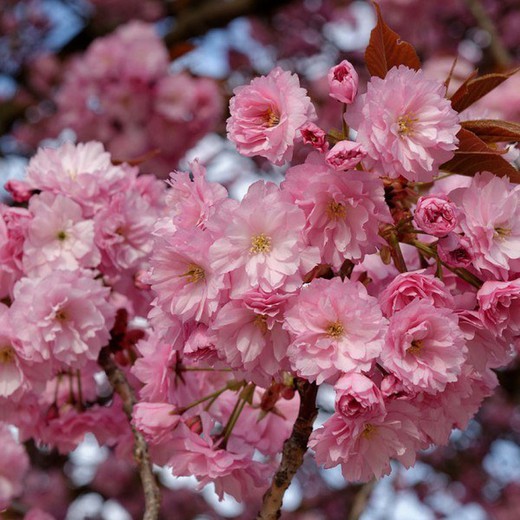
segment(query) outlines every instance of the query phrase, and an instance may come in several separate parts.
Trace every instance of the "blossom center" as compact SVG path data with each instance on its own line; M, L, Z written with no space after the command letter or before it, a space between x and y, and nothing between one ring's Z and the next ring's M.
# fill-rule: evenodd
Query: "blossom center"
M188 269L185 273L180 276L185 277L189 283L195 283L201 280L205 279L205 272L203 268L196 264L190 263L188 265Z
M11 346L7 345L8 346L1 347L0 350L0 364L4 364L11 363L13 362L15 357L14 353L14 349Z
M340 220L345 218L346 214L346 209L344 205L338 202L332 200L328 203L326 211L328 216L331 220Z
M261 332L265 335L266 334L268 330L267 322L267 316L265 315L257 315L254 320L254 325L259 328Z
M55 319L61 322L64 322L68 320L68 316L64 309L58 309L55 314Z
M264 115L264 117L265 125L270 128L278 125L280 121L280 117L278 113L275 112L272 108L268 108Z
M414 128L414 124L417 120L410 116L411 115L405 114L407 115L400 116L397 121L398 131L399 136L407 136L413 132Z
M371 439L374 435L376 431L376 427L373 425L369 423L368 423L364 425L364 429L360 436L364 437L366 439Z
M494 238L501 240L511 235L511 229L502 227L495 227L494 230Z
M343 325L340 321L336 321L329 324L326 329L326 333L329 337L337 339L343 336L345 331Z
M414 340L411 342L411 346L407 349L407 352L413 355L415 355L419 354L422 350L424 346L422 341L420 340Z
M67 233L63 230L61 230L57 233L56 237L58 240L62 242L66 240L68 237Z
M252 237L251 242L250 254L258 254L262 253L265 254L271 252L271 238L263 233L261 233Z

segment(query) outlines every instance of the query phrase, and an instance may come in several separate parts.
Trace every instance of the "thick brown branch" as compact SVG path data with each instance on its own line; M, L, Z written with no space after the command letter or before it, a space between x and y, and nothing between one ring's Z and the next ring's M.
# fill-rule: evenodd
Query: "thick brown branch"
M267 14L289 2L288 0L230 0L226 1L218 0L208 0L195 8L188 7L178 11L173 29L163 38L168 47L196 36L202 35L212 28L223 27L236 18L243 16Z
M317 415L316 402L317 384L298 379L296 385L301 399L298 416L295 422L291 435L284 443L281 463L273 478L270 489L265 493L261 510L256 520L275 520L280 517L283 498L285 492L291 483L292 479L303 462L304 456L307 449L308 440L312 431L314 421Z
M161 498L159 488L153 473L147 444L141 433L131 426L134 438L134 457L138 466L145 497L145 509L143 520L154 520L158 519ZM121 398L123 402L123 409L129 420L131 420L133 407L136 402L135 395L124 374L118 367L112 358L109 347L105 347L101 351L98 358L98 362L105 372L110 383L115 391Z

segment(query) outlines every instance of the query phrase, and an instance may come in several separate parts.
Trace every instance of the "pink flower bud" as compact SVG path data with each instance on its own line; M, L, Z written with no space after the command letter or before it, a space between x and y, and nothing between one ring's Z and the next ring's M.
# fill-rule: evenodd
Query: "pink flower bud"
M414 215L415 222L419 229L431 235L439 237L443 237L453 230L457 224L457 208L448 198L442 195L430 195L419 198Z
M343 171L353 169L367 154L361 144L351 141L345 140L337 143L327 154L325 158L326 162L333 168L336 170Z
M304 144L309 144L319 151L324 153L329 149L329 145L326 139L326 135L325 131L313 123L309 122L302 126L300 130L303 140Z
M442 262L452 267L458 268L461 267L466 267L473 261L473 256L470 249L470 245L468 240L466 237L460 236L454 233L452 233L445 237L440 239L437 246L438 255Z
M32 195L33 191L27 182L12 179L8 181L5 185L5 189L11 194L11 196L15 202L20 203L27 202Z
M329 70L328 76L329 87L330 91L329 95L341 102L348 104L352 103L357 93L358 85L358 75L350 61L344 60L342 62Z

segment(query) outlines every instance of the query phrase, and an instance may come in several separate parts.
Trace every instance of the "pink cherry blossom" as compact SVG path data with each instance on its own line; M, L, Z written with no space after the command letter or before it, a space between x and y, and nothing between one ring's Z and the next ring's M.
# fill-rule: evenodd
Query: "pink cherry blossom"
M262 491L266 488L272 471L269 465L251 459L253 455L252 449L247 449L242 443L240 451L219 448L218 442L212 438L211 433L214 426L214 420L204 411L201 416L203 436L194 432L181 422L175 432L175 437L170 444L171 457L168 463L175 475L184 476L194 475L200 483L201 487L208 483L213 482L215 486L215 491L221 500L225 492L231 495L239 501L248 496L256 489Z
M485 326L500 336L508 338L512 336L520 337L520 278L508 282L486 281L477 293L477 298L479 306L479 313Z
M381 354L381 360L384 367L401 379L404 385L412 390L416 388L431 393L442 392L448 383L456 381L466 357L466 348L463 334L458 325L458 318L452 311L446 308L434 307L431 301L423 300L415 300L399 311L393 314L389 326L385 345Z
M284 328L290 333L292 342L288 350L288 355L292 368L299 375L319 384L325 381L333 383L344 373L370 370L374 361L380 354L383 347L386 324L376 299L368 295L365 287L360 283L347 280L343 282L338 278L330 280L316 279L302 290L286 313Z
M441 237L445 236L457 226L457 211L455 205L446 197L438 194L424 196L419 198L414 214L414 220L419 229L427 233L437 237Z
M458 188L450 193L450 198L460 208L462 216L459 225L470 245L469 249L474 256L472 264L475 268L484 273L505 280L510 276L510 272L520 272L520 185L513 186L508 182L507 177L500 178L488 172L475 174L469 188Z
M370 414L366 416L362 413L346 418L337 412L319 429L312 433L309 445L315 452L316 461L327 469L341 464L343 476L349 481L368 481L375 477L377 479L390 473L390 459L397 459L407 468L414 464L417 450L421 442L422 436L416 425L416 409L407 402L394 400L386 403L386 412L382 411L378 414Z
M155 443L161 442L168 438L180 421L180 416L174 414L175 406L165 403L154 403L140 402L135 405L132 412L132 423L137 429L143 433L147 441Z
M430 182L436 174L440 165L452 158L458 142L456 135L460 128L458 116L445 96L445 87L441 82L426 79L422 71L416 71L401 65L390 70L384 79L372 77L367 87L367 93L363 96L358 96L354 105L346 114L346 119L358 132L356 140L363 145L368 154L364 164L380 174L393 178L402 176L411 181Z
M206 181L206 168L196 160L190 163L192 174L176 171L170 173L168 184L172 187L168 191L166 197L168 207L173 217L173 221L176 226L187 229L192 227L205 228L220 206L225 203L229 204L234 202L227 199L227 190L220 184Z
M361 415L368 417L372 415L379 416L385 413L385 405L383 396L380 390L369 377L359 373L351 373L343 376L335 383L334 388L336 392L336 411L347 419Z
M184 321L192 319L206 323L217 309L222 293L229 285L226 275L216 272L210 267L209 250L214 240L209 231L202 231L198 229L189 230L179 230L172 236L166 233L156 237L154 242L155 252L151 258L151 269L148 280L157 296L156 305L160 306L164 312L173 314Z
M315 153L310 155L304 164L290 168L282 185L282 190L288 193L293 201L304 211L307 220L306 227L307 236L310 244L319 248L322 262L331 264L338 270L345 259L360 260L366 254L375 252L378 245L384 243L379 234L379 224L385 222L392 222L388 207L385 202L382 181L369 174L357 171L335 172L325 163L322 157Z
M440 260L449 266L457 268L465 268L472 264L473 258L473 254L470 241L466 236L462 236L455 233L449 233L447 236L440 239L437 244L437 252Z
M12 296L13 288L17 280L21 278L23 274L23 266L22 262L23 254L23 247L32 214L24 208L10 207L0 204L0 298Z
M396 312L402 309L415 300L422 299L430 300L434 306L441 308L455 308L454 299L447 289L444 283L438 278L428 273L423 270L401 273L394 278L379 295L379 302L384 315L390 317Z
M75 145L67 141L58 148L40 148L34 157L30 160L27 170L27 181L33 189L45 190L56 194L60 193L67 196L80 205L83 209L85 217L91 217L104 203L110 195L120 190L135 177L136 171L130 168L112 165L110 156L100 142L91 142Z
M100 281L92 279L90 273L78 271L55 271L44 278L22 278L15 287L15 299L12 306L12 323L22 344L24 357L35 362L56 362L56 368L71 366L77 367L85 364L89 360L96 360L100 350L108 341L110 329L114 321L114 310L107 300L110 289L102 286Z
M252 185L238 207L232 214L232 219L225 229L223 237L216 240L210 249L211 268L216 272L231 274L231 296L236 297L253 288L269 292L283 287L293 291L301 282L301 277L312 269L319 262L318 249L309 247L304 237L305 217L302 211L296 206L285 200L279 188L275 184L258 181Z
M72 271L83 268L96 268L102 258L94 242L94 221L83 219L81 207L71 200L59 194L55 195L46 191L39 195L31 198L29 209L34 216L28 228L27 236L24 246L24 252L23 263L26 274L33 276L44 276L56 269Z
M227 362L233 368L244 370L253 381L269 385L272 377L289 367L286 356L289 339L287 332L282 329L283 317L283 312L289 296L278 293L265 294L260 291L251 291L238 300L231 300L220 309L212 325L215 331L217 348Z
M239 152L248 157L259 155L265 157L275 164L281 165L292 157L293 145L299 130L304 124L316 118L315 110L307 94L306 90L300 87L298 76L277 67L266 76L254 78L250 85L238 87L233 91L235 95L230 101L230 110L231 116L227 121L228 138L235 143Z

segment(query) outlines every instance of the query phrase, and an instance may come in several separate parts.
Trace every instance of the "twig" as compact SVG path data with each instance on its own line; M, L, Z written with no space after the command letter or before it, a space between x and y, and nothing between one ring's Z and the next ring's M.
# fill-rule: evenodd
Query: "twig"
M291 435L284 443L281 464L274 476L270 487L263 497L262 507L256 520L276 520L280 518L283 496L297 471L302 464L307 447L308 440L312 431L313 423L317 415L316 403L317 387L315 383L311 383L297 378L296 385L300 398L299 413L294 425Z
M496 65L504 69L508 69L512 63L512 59L506 47L504 46L494 23L484 8L480 0L465 0L466 5L471 12L480 27L489 33L490 37L490 50Z
M361 486L361 487L355 496L353 503L352 508L349 515L348 520L359 520L360 516L364 511L367 505L376 482L377 481L373 480Z
M142 434L131 425L132 432L134 437L134 457L138 466L145 497L145 511L143 516L143 520L154 520L158 519L161 498L160 491L153 473L147 444ZM98 362L105 372L110 383L115 391L121 398L123 402L123 409L130 422L132 418L132 411L136 401L135 395L124 374L115 363L111 356L109 347L105 347L101 351L98 358Z

